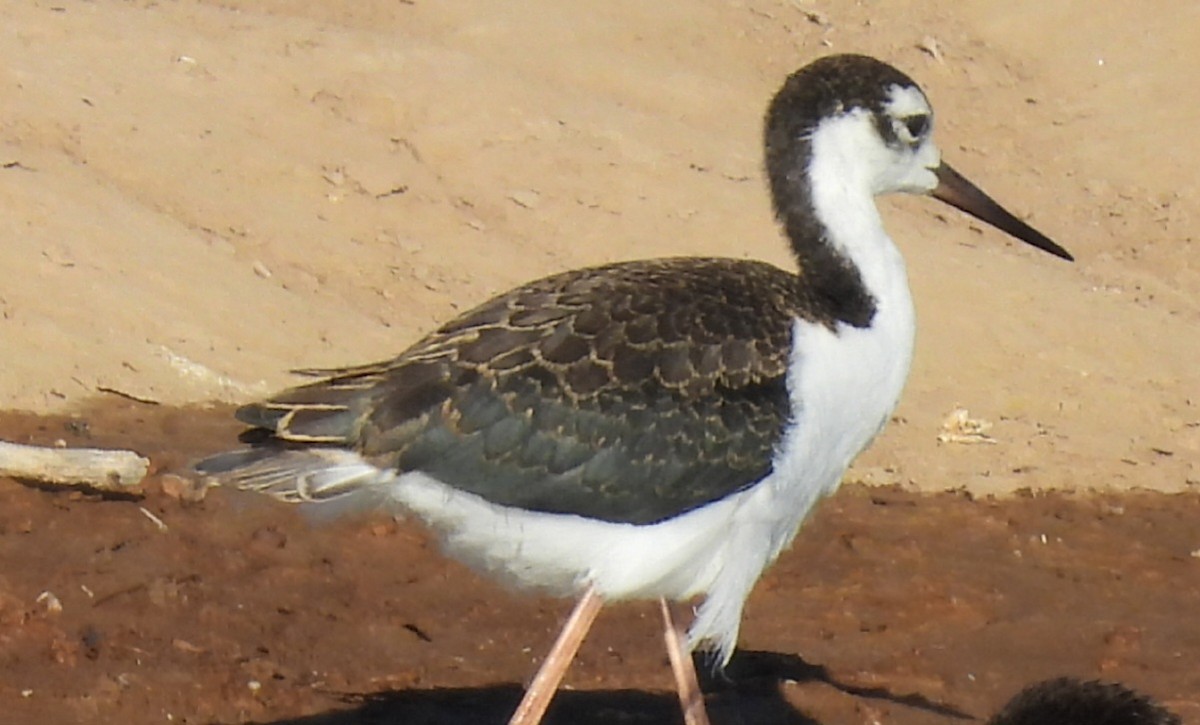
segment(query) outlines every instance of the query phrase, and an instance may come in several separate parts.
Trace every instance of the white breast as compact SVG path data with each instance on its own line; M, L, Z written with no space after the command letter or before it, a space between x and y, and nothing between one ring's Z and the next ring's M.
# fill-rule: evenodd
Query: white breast
M820 499L836 489L847 467L881 430L896 405L910 366L914 339L914 315L906 284L882 303L871 328L841 328L837 334L826 327L798 320L794 326L793 362L787 379L794 417L781 442L772 473L738 501L714 564L723 570L715 576L689 635L694 645L706 640L727 658L736 642L744 601L763 570L790 544L798 529Z

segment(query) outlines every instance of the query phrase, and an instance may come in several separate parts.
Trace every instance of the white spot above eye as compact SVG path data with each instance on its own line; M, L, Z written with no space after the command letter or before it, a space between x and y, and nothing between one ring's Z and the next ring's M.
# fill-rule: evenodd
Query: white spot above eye
M884 105L885 111L894 118L905 118L916 115L932 115L932 110L928 101L919 88L911 86L892 85L888 91L888 99Z

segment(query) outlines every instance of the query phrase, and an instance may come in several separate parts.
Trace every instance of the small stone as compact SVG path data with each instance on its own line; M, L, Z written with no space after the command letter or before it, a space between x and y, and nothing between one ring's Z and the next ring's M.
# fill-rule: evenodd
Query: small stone
M160 486L164 494L172 498L187 502L197 502L203 500L206 496L209 486L206 482L174 474L163 474L160 479Z
M60 601L55 594L47 590L42 592L35 600L38 604L43 604L47 613L56 614L63 612L63 607Z
M917 44L917 48L931 56L935 60L940 63L944 62L944 58L940 46L940 44L936 38L927 35Z
M534 209L540 204L540 195L535 190L517 190L509 193L508 198L517 205L527 209Z
M172 640L172 646L181 651L193 654L199 654L206 651L202 648L182 639L177 638Z

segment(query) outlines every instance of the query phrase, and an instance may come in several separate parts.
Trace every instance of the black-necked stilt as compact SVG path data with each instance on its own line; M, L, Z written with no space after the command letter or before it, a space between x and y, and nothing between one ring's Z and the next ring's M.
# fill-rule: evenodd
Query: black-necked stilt
M1041 249L1070 260L1066 251L1004 210L942 162L932 136L932 108L917 84L895 68L866 56L842 55L820 59L790 76L772 101L765 120L766 165L774 207L799 264L795 273L760 262L725 258L677 258L627 262L563 273L524 285L459 316L386 363L311 372L324 378L238 410L237 418L270 434L265 444L205 459L196 469L220 480L299 503L373 497L416 515L439 533L450 554L509 583L582 597L512 722L537 722L603 601L650 597L662 600L668 644L689 723L706 721L688 651L700 645L726 663L736 644L744 601L765 567L787 546L817 501L834 490L850 462L880 431L894 407L910 367L915 317L902 257L885 232L873 197L890 192L929 193ZM685 638L674 624L669 602L705 597Z

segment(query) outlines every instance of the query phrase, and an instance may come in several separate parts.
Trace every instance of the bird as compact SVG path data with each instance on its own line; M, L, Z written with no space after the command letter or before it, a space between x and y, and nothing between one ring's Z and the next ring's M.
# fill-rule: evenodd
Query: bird
M1033 684L1023 689L1011 699L988 721L988 725L1180 725L1181 721L1179 717L1149 697L1122 684L1080 680L1072 677L1060 677Z
M794 270L733 256L642 259L567 271L523 284L453 318L388 361L350 367L295 371L315 379L235 411L248 427L252 446L207 457L194 468L211 482L269 494L285 501L349 509L384 506L416 517L438 535L445 553L507 584L578 600L510 723L539 723L573 656L604 603L623 600L659 600L669 657L687 724L707 723L691 653L703 650L719 670L734 652L746 599L765 568L787 547L818 502L836 489L848 466L885 426L900 396L913 356L915 317L904 260L883 226L874 197L893 192L931 195L1042 251L1072 261L1066 250L1007 211L943 161L933 135L933 110L924 91L904 72L870 56L842 54L820 57L788 76L769 104L764 120L765 171L775 216L794 257ZM695 612L679 609L703 596ZM695 614L686 633L680 620Z

